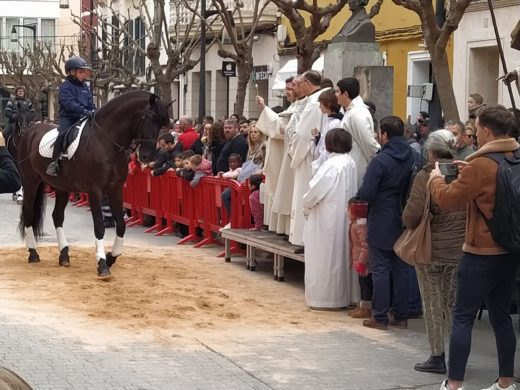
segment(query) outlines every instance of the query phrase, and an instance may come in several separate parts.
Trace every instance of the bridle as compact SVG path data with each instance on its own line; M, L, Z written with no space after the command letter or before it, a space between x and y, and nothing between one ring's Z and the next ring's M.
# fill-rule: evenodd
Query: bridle
M125 152L129 154L135 152L142 142L147 141L153 141L153 139L142 138L142 134L144 127L145 121L153 120L158 118L158 114L148 108L143 111L138 112L133 115L131 119L131 123L135 123L130 133L135 134L137 129L137 137L133 138L131 144L127 147L122 145L112 138L109 133L105 131L103 127L95 120L95 115L90 119L93 125L100 130L103 135L110 140L113 145L115 145L120 152Z

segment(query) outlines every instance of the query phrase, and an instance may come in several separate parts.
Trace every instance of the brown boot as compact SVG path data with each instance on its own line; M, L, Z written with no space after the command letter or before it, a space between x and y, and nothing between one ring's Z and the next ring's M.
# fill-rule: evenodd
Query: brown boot
M351 316L356 312L358 311L360 307L358 303L356 306L350 309L347 309L347 315Z
M363 326L366 327L379 330L386 330L388 329L388 325L386 323L382 323L378 322L373 318L362 321L364 322L363 323Z
M372 317L371 306L371 301L360 301L359 308L353 313L349 315L353 318L360 319L368 319Z

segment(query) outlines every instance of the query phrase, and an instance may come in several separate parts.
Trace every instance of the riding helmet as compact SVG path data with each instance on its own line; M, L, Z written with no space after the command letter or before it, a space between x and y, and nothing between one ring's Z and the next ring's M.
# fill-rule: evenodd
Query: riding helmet
M91 68L86 61L86 60L80 57L73 57L66 61L65 66L65 70L67 73L74 69L87 69L91 70Z

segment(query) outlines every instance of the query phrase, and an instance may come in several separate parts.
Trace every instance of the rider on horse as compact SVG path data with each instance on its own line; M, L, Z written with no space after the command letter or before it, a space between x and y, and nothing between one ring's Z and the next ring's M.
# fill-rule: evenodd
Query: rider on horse
M19 110L28 113L32 108L32 103L25 95L25 88L20 86L15 89L15 95L13 99L9 100L6 106L5 111L5 115L8 120L7 126L4 131L4 137L6 140L14 133L15 129L15 125L18 113Z
M51 176L57 176L59 171L58 161L63 147L64 137L68 129L70 128L82 118L85 117L92 118L95 108L89 87L85 84L85 80L91 76L91 69L85 60L80 57L71 57L65 64L65 69L67 76L65 80L59 88L58 98L60 107L58 135L54 145L52 161L47 168L46 173Z

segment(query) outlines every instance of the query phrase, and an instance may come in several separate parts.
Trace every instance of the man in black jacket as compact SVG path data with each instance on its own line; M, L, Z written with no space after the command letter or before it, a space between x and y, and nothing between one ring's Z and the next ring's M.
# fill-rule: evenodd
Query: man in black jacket
M248 148L247 142L244 137L240 137L240 134L237 121L229 119L224 122L224 134L227 140L223 147L216 164L217 166L217 172L227 172L229 169L228 159L231 154L239 154L244 162L246 161Z
M4 131L4 136L7 140L11 134L12 135L15 129L15 124L17 115L19 110L28 113L32 108L32 102L26 97L25 93L25 89L22 87L17 87L15 91L15 95L13 99L9 100L5 108L5 115L8 120L7 126Z
M5 146L5 141L3 136L0 132L0 193L10 193L18 191L21 187L21 183L19 175L15 164Z

